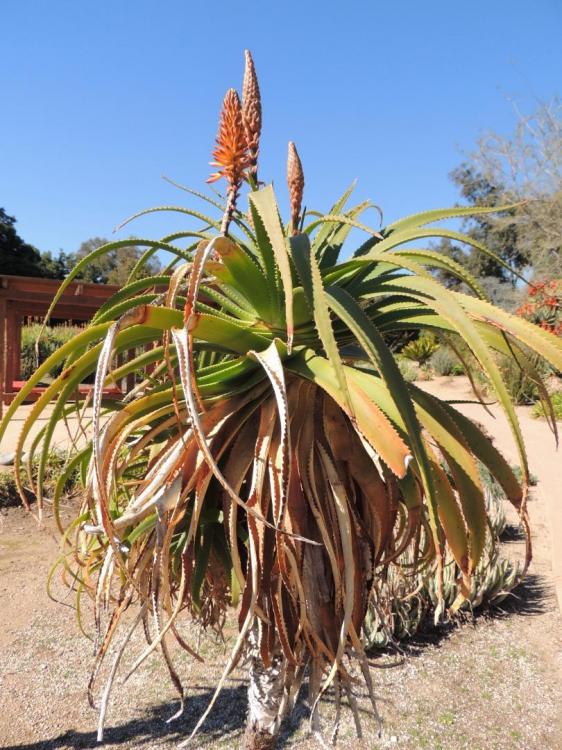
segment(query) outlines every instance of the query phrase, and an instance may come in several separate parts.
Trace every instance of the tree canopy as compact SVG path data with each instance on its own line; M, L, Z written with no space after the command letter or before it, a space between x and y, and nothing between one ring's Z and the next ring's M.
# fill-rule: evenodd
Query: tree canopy
M451 172L450 177L459 189L461 197L472 206L498 206L520 203L517 208L498 214L487 214L468 220L464 228L471 237L488 247L515 270L531 278L562 277L562 103L556 98L549 103L541 103L535 112L527 116L520 115L513 133L506 137L493 132L486 133L478 142L477 147L460 166ZM436 248L460 263L482 280L498 304L509 304L516 296L515 288L517 277L502 265L474 249L466 249L448 239L443 239ZM449 274L441 273L443 280L449 285L459 285Z
M112 250L91 261L77 277L89 282L124 285L133 269L141 257L143 252L140 248L134 245L134 239L131 239L131 245ZM82 243L73 257L75 263L79 261L104 244L108 243L107 239L95 237ZM149 276L159 272L160 264L156 257L152 257L142 268L139 272L139 277Z
M15 217L8 215L4 208L0 208L0 273L13 275L28 276L38 276L46 278L63 279L68 271L68 256L60 250L58 257L54 257L50 252L42 253L33 246L23 240L19 235L15 227L16 221Z
M61 250L55 255L49 251L42 252L22 239L15 228L16 221L15 217L8 215L4 209L0 207L0 273L23 276L32 276L63 280L78 262L94 250L107 243L106 239L95 237L83 242L75 253L67 253ZM88 282L124 285L129 275L142 255L142 250L136 247L132 238L131 245L108 252L89 263L87 268L76 277ZM151 258L144 266L139 275L142 277L154 274L161 268L157 258Z

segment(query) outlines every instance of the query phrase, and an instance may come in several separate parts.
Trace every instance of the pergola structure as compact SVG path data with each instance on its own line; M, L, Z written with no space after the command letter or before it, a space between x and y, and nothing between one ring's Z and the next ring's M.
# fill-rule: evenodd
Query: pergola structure
M9 404L21 386L20 375L21 351L21 330L24 319L31 316L44 317L60 285L60 281L41 278L4 275L0 275L0 416L4 404ZM118 290L119 286L79 282L72 282L64 292L50 316L54 319L85 321L89 320L104 302ZM37 398L43 389L39 388L34 390L32 397Z

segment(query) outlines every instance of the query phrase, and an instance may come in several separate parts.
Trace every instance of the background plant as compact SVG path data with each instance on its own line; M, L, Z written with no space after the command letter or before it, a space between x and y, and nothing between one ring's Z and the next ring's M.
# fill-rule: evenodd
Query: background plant
M7 470L2 470L0 473L0 508L4 508L21 504L21 499L16 482L11 471Z
M430 357L429 363L433 372L437 375L443 376L452 375L460 375L464 374L465 368L457 355L448 345L441 345Z
M562 281L558 279L547 279L549 280L538 281L532 284L523 303L517 310L517 314L558 336L562 336Z
M384 648L411 637L421 630L434 628L433 613L438 603L438 594L433 576L415 571L415 551L413 543L391 566L387 577L374 586L372 596L363 627L366 648ZM487 469L481 464L479 468L484 488L489 526L484 554L475 572L467 598L459 605L457 601L458 591L458 581L462 573L452 556L448 553L445 563L443 594L447 607L465 611L473 611L485 606L499 606L521 581L520 565L510 560L499 546L506 527L505 494Z
M524 273L534 281L562 276L562 105L558 96L548 101L539 101L534 111L525 113L514 103L516 121L513 131L507 135L488 131L479 140L476 147L451 174L451 179L458 187L462 197L472 205L498 208L498 212L471 217L465 223L465 230L475 240L488 246L505 264L481 253L475 248L466 249L452 236L442 238L437 245L438 250L458 262L478 278L493 302L509 310L515 310L521 303L522 287L517 283L518 273ZM459 287L463 282L445 269L439 269L438 274L447 284ZM515 202L507 211L499 209Z
M558 391L554 393L550 397L556 420L562 420L562 391ZM542 403L538 402L534 404L531 412L533 417L539 418L543 418L547 416L547 413Z
M21 363L20 376L22 380L27 380L37 368L41 364L52 354L64 344L68 342L83 329L79 326L65 325L49 326L44 329L38 322L22 326L21 349ZM62 370L62 362L51 371L51 376L58 376Z
M64 476L64 480L61 484L59 490L60 496L75 493L80 487L78 468L68 471L68 456L61 450L51 450L49 454L44 472L43 480L44 490L47 497L54 495L61 476ZM0 470L0 507L9 507L21 504L20 492L12 469ZM20 487L23 486L26 502L33 503L36 499L32 489L36 481L39 470L39 457L37 456L21 471L20 482Z
M418 379L420 373L418 367L415 362L409 359L405 358L399 358L397 361L400 372L404 380L409 383L414 381Z
M434 353L438 351L439 345L431 334L425 333L407 344L400 351L401 356L418 363L421 367L427 363Z

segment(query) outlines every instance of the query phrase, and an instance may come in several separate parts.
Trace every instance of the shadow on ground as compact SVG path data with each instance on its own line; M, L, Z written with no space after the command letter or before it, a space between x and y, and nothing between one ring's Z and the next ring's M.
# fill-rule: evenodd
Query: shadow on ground
M104 734L104 745L115 746L130 744L133 748L157 747L159 739L178 743L187 738L207 706L213 694L213 690L207 686L196 686L190 690L190 695L186 701L184 715L169 723L166 722L177 710L177 703L171 702L159 704L143 711L142 717L114 726L106 726ZM241 735L245 724L247 705L246 685L242 684L236 687L225 687L221 693L210 716L199 731L199 746L213 748L215 740L232 738L233 747ZM5 750L63 750L104 747L97 740L95 731L83 732L70 730L56 737L33 742L3 746Z
M3 750L76 750L109 746L129 745L135 748L157 748L160 741L179 744L189 736L211 699L214 689L207 686L196 686L191 689L198 692L187 699L184 714L172 722L166 722L177 710L177 703L168 701L144 710L142 718L134 719L119 725L105 728L103 745L97 742L96 731L84 732L69 730L56 737L27 743L2 745ZM217 740L236 748L241 740L246 723L247 703L247 686L242 682L238 687L225 687L220 694L210 715L198 732L198 748L214 748ZM277 747L284 748L300 725L309 718L309 708L300 699L291 717L283 723Z

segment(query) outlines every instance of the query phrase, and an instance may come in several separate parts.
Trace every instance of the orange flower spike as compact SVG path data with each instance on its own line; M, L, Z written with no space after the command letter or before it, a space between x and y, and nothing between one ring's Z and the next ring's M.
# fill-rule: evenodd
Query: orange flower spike
M214 173L208 178L207 182L212 183L224 176L228 184L227 195L227 202L221 226L221 233L226 235L234 212L239 191L246 170L249 165L249 157L245 130L242 118L242 111L240 102L237 92L233 89L229 89L225 95L220 117L219 131L216 140L216 146L212 154L213 158L211 165L217 167L218 171Z
M228 181L230 187L241 182L249 162L245 130L243 125L240 101L237 92L233 89L229 89L224 98L220 119L219 131L216 140L216 146L212 154L214 161L210 162L211 166L219 167L219 171L213 173L206 182L211 183L223 177Z

